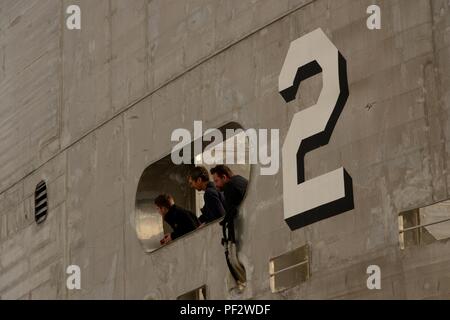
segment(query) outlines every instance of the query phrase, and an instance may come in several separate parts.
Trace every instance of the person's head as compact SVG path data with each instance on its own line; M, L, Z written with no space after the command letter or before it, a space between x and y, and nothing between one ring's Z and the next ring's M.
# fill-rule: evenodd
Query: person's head
M174 200L172 196L168 194L161 194L155 198L154 202L157 208L159 213L164 217L165 214L169 211L170 207L174 205Z
M218 165L213 168L210 171L213 177L214 182L216 186L219 190L222 190L224 186L230 179L233 175L234 175L232 171L228 166L224 165Z
M209 181L209 174L206 168L205 168L201 166L198 166L193 168L190 172L188 176L188 181L190 186L198 191L206 190L206 186Z

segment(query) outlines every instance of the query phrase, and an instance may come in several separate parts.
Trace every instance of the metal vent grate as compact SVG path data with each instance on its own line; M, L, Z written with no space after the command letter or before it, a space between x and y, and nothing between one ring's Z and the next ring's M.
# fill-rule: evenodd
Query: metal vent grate
M47 190L46 184L45 181L42 181L37 184L35 192L35 220L37 224L41 223L46 219L48 211Z

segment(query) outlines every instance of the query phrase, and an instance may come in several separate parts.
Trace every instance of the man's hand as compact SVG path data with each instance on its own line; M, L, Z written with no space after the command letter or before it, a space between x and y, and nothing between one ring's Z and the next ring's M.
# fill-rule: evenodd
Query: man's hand
M165 240L165 242L166 244L172 240L171 235L172 234L166 234L164 238Z
M172 234L166 234L163 239L160 240L161 245L162 245L166 244L172 240L171 235Z
M197 227L200 228L201 228L205 226L207 224L203 222L204 223L202 223Z

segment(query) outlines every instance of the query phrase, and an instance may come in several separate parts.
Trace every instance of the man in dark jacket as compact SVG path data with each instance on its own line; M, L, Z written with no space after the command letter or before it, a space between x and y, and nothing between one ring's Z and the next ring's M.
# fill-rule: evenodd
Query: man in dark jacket
M235 218L238 214L239 207L244 198L248 184L248 180L243 177L239 175L234 175L230 168L224 165L218 165L210 170L213 177L216 187L224 193L226 214L223 222L228 222Z
M188 178L190 186L198 191L204 191L204 205L201 209L202 215L198 218L201 224L200 226L220 218L225 215L225 210L223 205L224 201L223 195L217 190L214 183L209 180L209 174L206 168L200 166L193 168L189 174Z
M161 244L166 244L171 241L189 232L194 230L198 227L199 223L197 218L194 213L191 212L175 205L173 197L167 194L161 194L153 201L157 207L158 211L166 222L173 228L173 232L165 235L163 239L159 240Z

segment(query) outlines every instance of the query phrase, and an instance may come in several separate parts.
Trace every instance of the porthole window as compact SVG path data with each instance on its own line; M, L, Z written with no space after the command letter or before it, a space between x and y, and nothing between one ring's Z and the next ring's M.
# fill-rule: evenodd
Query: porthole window
M37 224L39 224L43 222L46 218L48 213L48 208L47 187L45 181L42 181L38 183L36 187L34 197L35 195L35 220Z
M155 204L155 199L162 194L171 195L176 205L193 213L199 218L202 213L200 208L204 207L203 192L195 190L189 185L188 176L194 167L199 165L199 159L203 159L202 166L209 171L215 164L206 164L210 158L219 153L223 154L223 159L235 159L235 164L228 165L234 174L240 175L248 180L250 176L250 164L241 163L234 152L242 149L247 161L249 152L248 139L242 131L241 127L234 122L217 129L226 137L226 129L234 130L235 134L220 143L214 144L214 150L208 149L209 143L204 143L200 154L192 154L191 164L173 164L170 154L151 164L144 170L140 178L137 189L135 207L135 214L134 218L137 236L145 252L151 252L161 247L161 239L166 235L174 230L164 221ZM194 151L194 142L190 147ZM211 222L219 221L220 218ZM230 146L234 146L233 151ZM212 175L209 180L212 181Z

